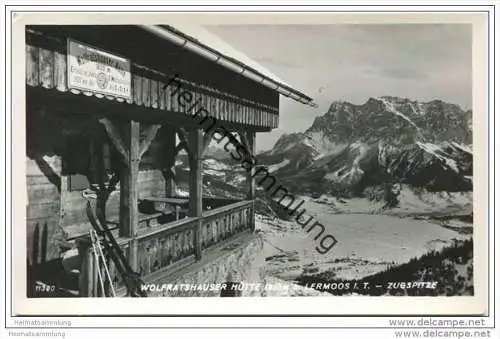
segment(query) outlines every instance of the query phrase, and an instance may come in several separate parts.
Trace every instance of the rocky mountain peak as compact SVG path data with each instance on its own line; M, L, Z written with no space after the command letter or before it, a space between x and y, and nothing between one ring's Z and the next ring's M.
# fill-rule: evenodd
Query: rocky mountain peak
M279 170L285 173L295 173L299 169L309 176L317 178L319 172L324 173L323 179L341 186L383 181L382 177L387 176L408 180L415 184L442 188L439 177L443 175L442 182L447 183L445 189L454 188L466 189L471 186L472 154L470 147L472 140L472 112L463 110L457 105L438 100L423 102L392 96L370 97L364 104L358 105L343 101L334 101L324 115L316 117L312 125L303 133L296 133L284 135L278 140L272 150L266 153L274 159L288 159L289 165Z
M334 101L330 106L326 114L333 113L337 112L338 111L343 109L346 104L350 104L345 101Z

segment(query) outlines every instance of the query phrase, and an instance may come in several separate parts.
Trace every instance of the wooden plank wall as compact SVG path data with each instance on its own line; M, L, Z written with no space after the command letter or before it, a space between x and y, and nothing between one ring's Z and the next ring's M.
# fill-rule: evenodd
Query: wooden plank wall
M63 227L73 233L80 233L90 227L85 211L86 200L82 196L82 191L77 191L73 192L63 191L62 203L64 211ZM160 170L144 170L139 172L139 199L150 196L156 196L160 197L165 196L165 182L162 174ZM120 193L118 189L110 195L106 205L106 213L108 221L118 222L119 218L120 198Z
M172 82L169 76L140 65L132 64L132 94L131 99L126 100L127 103L180 114L190 114L202 108L207 111L209 115L223 121L264 128L277 128L279 120L279 108L261 104L257 101L250 101L201 85L180 79L182 89L191 92L193 99L190 103L200 102L189 111L185 107L191 107L191 103L185 106L179 105L178 94L179 82ZM72 89L68 89L66 57L65 53L26 44L26 85L33 87L40 87L64 92L68 91L76 95L80 94L124 102L126 99Z
M61 158L58 156L44 156L37 160L31 159L27 159L26 163L27 167L27 191L28 195L27 218L27 240L28 260L32 265L49 261L59 256L59 251L54 242L54 237L58 231L60 219L60 193L57 185L61 168ZM47 165L53 173L47 174Z

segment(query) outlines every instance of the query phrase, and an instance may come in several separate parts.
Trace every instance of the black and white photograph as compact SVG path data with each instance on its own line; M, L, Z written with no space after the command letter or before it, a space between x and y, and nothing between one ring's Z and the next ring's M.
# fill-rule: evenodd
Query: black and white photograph
M17 219L16 251L13 286L26 302L68 305L91 298L103 306L89 312L99 315L114 298L133 303L153 298L159 307L150 312L177 314L168 302L197 304L190 312L203 315L212 299L225 304L274 299L282 310L296 302L321 302L322 307L304 313L291 306L297 314L333 314L325 305L352 310L349 300L399 303L402 314L410 314L433 302L438 314L466 313L486 309L488 232L488 115L483 84L476 80L482 68L475 65L482 42L475 20L366 20L313 18L294 22L291 15L275 14L273 21L249 15L245 21L228 12L219 24L211 12L190 21L168 16L122 21L102 16L88 21L63 19L66 13L51 13L63 23L48 19L23 23L22 59L13 60L24 67L24 77L16 80L23 88L18 121L21 142L14 153L21 163L12 170L23 185L12 184L26 217ZM271 314L273 309L257 305L247 311L252 314ZM358 306L356 312L378 313L375 306ZM448 300L463 306L445 309L437 305ZM132 307L116 309L116 314L140 312ZM42 312L67 314L64 306Z
M343 295L454 296L474 294L473 271L472 35L471 24L209 26L202 29L228 43L207 43L179 28L165 24L152 26L26 26L26 118L28 295L33 297L60 296L99 297L128 295L133 296L314 296L320 294ZM291 79L300 87L289 86L266 69Z

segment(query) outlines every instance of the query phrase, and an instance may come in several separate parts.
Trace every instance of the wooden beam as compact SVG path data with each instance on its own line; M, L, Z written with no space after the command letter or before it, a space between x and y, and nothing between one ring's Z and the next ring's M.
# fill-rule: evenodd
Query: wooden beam
M216 98L215 96L214 111L213 113L216 119L219 120L221 119L220 102L220 98L217 96Z
M212 92L210 107L210 115L218 119L217 116L218 115L217 110L217 97Z
M180 105L179 104L179 93L183 90L174 84L176 83L169 85L170 92L169 90L170 106L170 110L174 112L179 112Z
M199 95L197 91L196 93L196 89L191 90L192 98L191 102L187 103L187 105L186 114L191 115L195 114L195 113L201 106L197 102Z
M177 146L175 145L176 139L176 129L170 126L165 126L162 131L163 140L165 143L165 153L166 163L164 170L162 171L165 181L165 196L170 197L176 196L175 167L175 159L178 153L184 146L181 141Z
M138 224L138 178L140 158L139 147L140 126L138 121L130 120L127 126L127 140L129 147L129 158L128 167L122 167L122 178L120 181L120 230L119 235L123 237L128 237L132 238L129 245L129 260L131 268L136 271L138 267L138 256L137 258L138 244L136 239Z
M86 251L84 253L85 256L83 261L86 265L83 271L86 272L86 277L87 277L86 281L87 283L84 290L83 296L88 297L95 297L96 295L95 287L96 279L97 278L95 269L94 264L95 262L93 250L91 246L88 246ZM85 275L83 272L79 274Z
M250 156L255 156L255 151L256 135L255 131L251 130L246 130L239 133L241 140ZM247 200L253 200L253 206L252 211L255 211L255 178L252 174L252 171L247 171ZM251 230L254 231L255 229L255 212L250 215Z
M60 91L64 92L68 90L66 80L67 73L66 62L66 54L61 53L56 51L55 53L54 51L54 75L55 87Z
M221 120L224 120L229 121L229 116L227 108L227 102L225 100L221 100L220 104L221 116Z
M207 93L204 90L201 94L201 105L208 113L209 111L208 115L209 113L210 115L209 108L208 101L209 101Z
M209 132L203 135L203 139L202 144L203 144L201 153L202 157L203 157L206 152L207 151L211 141L212 141L212 137L213 133Z
M165 110L166 108L166 87L165 83L161 82L159 82L158 85L158 94L159 98L158 99L159 105L159 109L161 110Z
M212 108L213 99L214 99L210 92L208 95L207 93L207 100L205 108L208 112L208 115L211 116L215 116L215 113Z
M136 105L142 105L143 101L142 100L142 78L138 75L133 74L133 77L132 82L133 96L133 100Z
M122 156L125 163L128 165L130 161L130 157L129 153L128 148L123 141L118 130L112 121L107 118L102 118L98 120L104 127L113 144L117 150Z
M186 130L182 128L178 128L176 131L179 138L185 149L188 154L188 158L191 159L191 152L189 140L189 134Z
M45 88L49 89L54 87L54 74L53 76L54 68L54 52L46 49L40 48L39 51L39 78L41 86Z
M239 104L237 102L233 102L233 109L236 120L239 123L243 123L242 116L239 112Z
M142 83L142 101L145 107L150 107L151 103L150 93L151 91L150 85L151 87L151 81L149 78L145 77L141 77Z
M167 84L164 85L165 92L164 90L165 100L165 110L168 111L173 111L173 104L172 85L167 83Z
M140 158L141 158L148 149L152 142L155 138L159 130L162 126L161 124L155 124L147 127L145 133L145 137L142 141L140 145L139 159Z
M35 87L39 85L39 48L28 45L26 45L26 81L27 85Z
M151 96L150 94L151 100L151 107L154 108L159 108L160 105L159 100L159 94L158 81L152 80L151 79L150 88Z
M202 161L203 135L201 129L195 129L190 131L189 130L188 143L191 153L190 162L189 185L189 215L193 217L202 217L202 197L203 193L202 172ZM202 223L201 218L195 230L194 242L195 256L197 260L201 259L201 231Z

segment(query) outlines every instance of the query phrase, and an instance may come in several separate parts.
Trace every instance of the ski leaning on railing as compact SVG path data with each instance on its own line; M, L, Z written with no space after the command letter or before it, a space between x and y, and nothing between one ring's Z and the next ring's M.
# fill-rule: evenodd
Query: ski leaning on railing
M110 257L123 280L124 284L127 289L127 296L136 297L147 297L147 292L142 290L141 287L144 284L140 276L140 273L134 271L130 266L127 259L124 255L114 236L107 226L99 221L96 215L95 208L92 207L94 200L87 199L87 203L86 210L88 218L94 229L97 235L102 237L102 243L106 252Z

